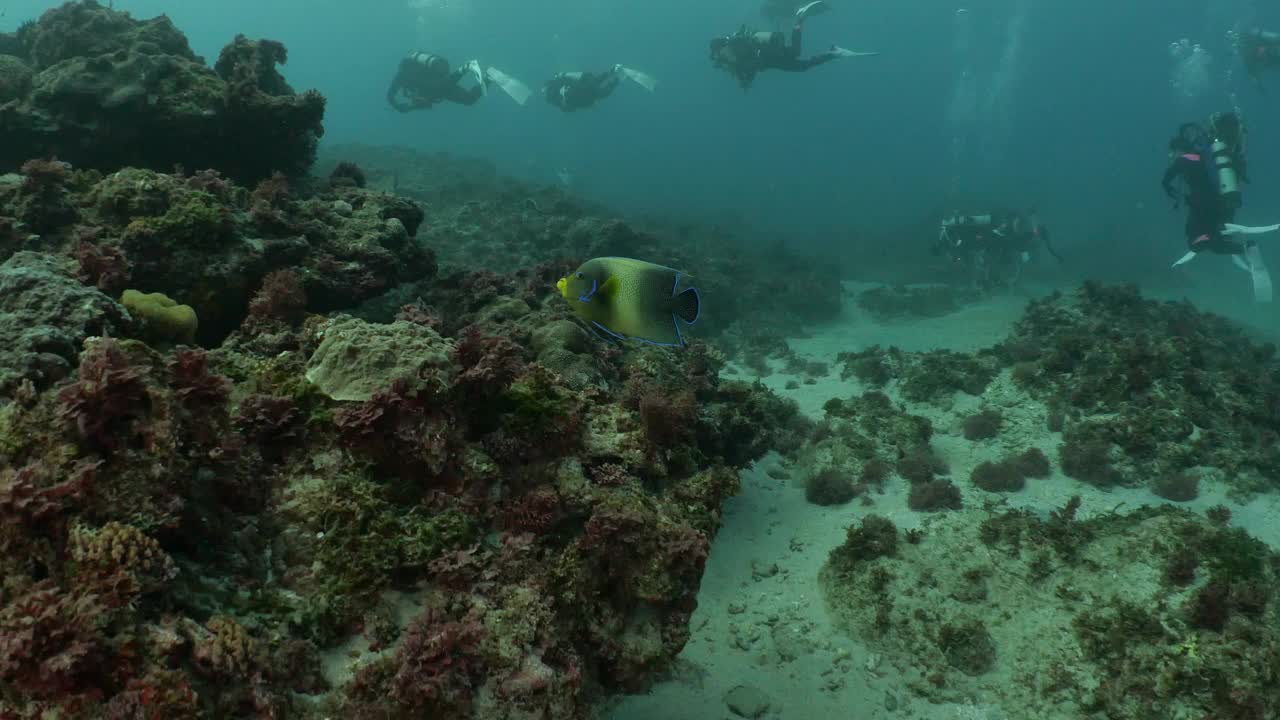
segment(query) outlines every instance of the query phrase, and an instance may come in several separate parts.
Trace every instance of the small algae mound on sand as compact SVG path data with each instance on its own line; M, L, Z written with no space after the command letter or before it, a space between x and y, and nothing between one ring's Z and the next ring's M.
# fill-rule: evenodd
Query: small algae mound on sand
M340 401L368 401L379 391L389 389L396 380L411 380L429 374L446 384L451 373L450 356L454 345L429 327L405 321L379 325L348 317L339 317L327 322L321 331L324 339L307 364L306 379L331 398Z
M1274 717L1280 709L1280 690L1272 674L1280 661L1280 631L1274 620L1278 555L1245 532L1169 506L1077 520L1078 497L1043 519L1026 511L1005 512L976 525L970 518L950 514L899 543L899 532L888 519L872 516L849 530L847 542L833 550L820 576L827 603L838 624L905 670L903 683L929 702L965 702L979 699L1013 709L1039 708L1041 712L1017 717L1105 717L1117 720L1190 717Z
M198 321L194 309L187 305L181 304L161 293L144 293L128 288L122 295L120 302L132 315L138 327L139 334L146 339L165 342L192 343L198 326Z
M959 311L966 305L976 301L982 296L976 291L942 285L934 286L912 286L899 285L875 287L861 292L857 298L857 305L883 321L911 318L928 318L944 316Z

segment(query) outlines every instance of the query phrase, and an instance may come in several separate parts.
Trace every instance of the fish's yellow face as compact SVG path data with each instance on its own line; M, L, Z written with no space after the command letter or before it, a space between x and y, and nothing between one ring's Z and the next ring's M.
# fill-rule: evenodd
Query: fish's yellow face
M592 276L579 271L559 280L556 286L563 298L573 304L590 302L599 290L599 284Z

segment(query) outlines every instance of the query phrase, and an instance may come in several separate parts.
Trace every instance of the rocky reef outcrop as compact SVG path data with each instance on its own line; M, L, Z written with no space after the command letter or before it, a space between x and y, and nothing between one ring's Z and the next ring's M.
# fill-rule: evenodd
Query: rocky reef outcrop
M127 166L167 172L178 166L194 169L216 167L230 177L249 183L278 172L294 176L310 167L323 129L324 98L314 91L295 93L275 68L287 60L286 48L279 42L238 37L225 47L212 68L192 52L185 36L164 16L141 21L91 0L77 0L51 10L0 43L0 133L7 141L0 145L0 168L13 169L31 157L55 157L79 167L112 171Z

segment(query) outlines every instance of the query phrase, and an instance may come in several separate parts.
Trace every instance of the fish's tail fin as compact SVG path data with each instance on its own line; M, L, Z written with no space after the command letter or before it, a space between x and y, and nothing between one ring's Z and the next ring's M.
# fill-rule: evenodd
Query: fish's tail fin
M692 325L699 319L701 310L700 295L696 288L691 287L679 293L672 297L672 311L675 316L687 324Z

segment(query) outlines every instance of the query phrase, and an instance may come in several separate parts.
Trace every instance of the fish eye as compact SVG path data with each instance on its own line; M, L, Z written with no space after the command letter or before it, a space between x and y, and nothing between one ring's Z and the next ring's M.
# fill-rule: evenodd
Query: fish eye
M581 272L577 272L579 273L576 273L576 277L579 279L584 279L585 275Z

